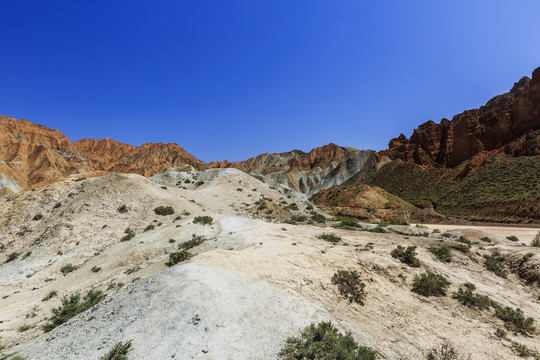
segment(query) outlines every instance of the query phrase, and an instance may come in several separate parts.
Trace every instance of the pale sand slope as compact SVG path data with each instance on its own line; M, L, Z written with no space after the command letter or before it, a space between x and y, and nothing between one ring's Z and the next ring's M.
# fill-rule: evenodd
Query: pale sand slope
M540 230L540 228L507 227L499 226L475 226L453 225L431 224L421 224L431 230L439 229L442 232L469 229L473 228L473 229L481 231L497 236L505 238L512 235L517 236L520 241L526 244L530 244L532 240Z
M471 310L450 297L425 298L410 291L413 277L428 269L447 276L452 283L449 294L466 282L474 282L479 293L490 297L505 306L520 307L526 315L540 321L539 288L526 285L513 273L505 280L484 269L482 256L496 249L509 256L519 258L529 251L535 254L529 261L538 266L540 249L519 246L503 238L496 238L489 244L479 241L468 254L453 252L453 261L449 264L438 262L426 248L440 245L443 239L340 230L309 225L291 225L251 219L257 208L254 203L262 194L277 203L291 200L257 180L239 172L220 177L194 190L165 189L139 176L110 176L78 182L69 181L34 192L18 195L9 202L0 202L0 242L8 247L2 254L31 249L31 256L0 265L0 291L9 297L0 300L0 335L13 351L19 351L33 359L94 359L108 351L117 341L134 340L130 359L227 359L260 359L275 358L285 339L312 321L331 320L343 330L350 330L359 343L377 349L380 359L421 359L426 350L448 338L461 353L471 353L473 359L520 359L493 333L504 324L489 311ZM58 297L42 303L43 296L55 288L62 295L93 287L107 291L108 298L93 309L44 335L39 328L52 307L60 304ZM357 270L366 284L367 297L365 307L343 300L330 278L339 269ZM178 243L189 239L193 233L206 236L209 240L190 251L199 255L171 269L164 265L168 252L175 250ZM422 265L420 269L409 268L390 256L390 252L398 245L416 245ZM172 205L177 214L164 217L156 216L151 209L159 205ZM211 215L215 220L212 226L191 224L195 215ZM316 237L325 231L342 237L343 241L334 245ZM529 346L537 346L538 338L509 334L510 338ZM137 236L131 241L119 242L126 225L136 230ZM78 269L64 276L59 273L59 267L67 262L79 265ZM56 216L51 206L61 198L65 214ZM474 242L487 234L477 231L463 231ZM164 223L153 231L141 232L154 219ZM29 220L40 208L45 218L40 222ZM131 209L125 215L115 211L123 202ZM33 329L20 333L16 329L23 324L36 325ZM33 231L20 236L16 233L22 226L30 226ZM106 290L111 282L128 284L123 288ZM178 221L173 218L183 210L191 212ZM130 275L124 272L134 266L142 268ZM299 203L299 213L306 213L304 204ZM58 232L49 231L59 224L64 224ZM96 273L90 271L94 265L103 269ZM36 317L26 317L33 309ZM14 348L14 342L27 342ZM34 276L25 278L30 270Z

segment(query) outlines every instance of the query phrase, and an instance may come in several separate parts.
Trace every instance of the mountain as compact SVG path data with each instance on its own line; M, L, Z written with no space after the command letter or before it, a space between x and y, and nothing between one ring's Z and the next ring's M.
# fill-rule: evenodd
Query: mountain
M102 140L86 139L73 143L61 132L44 126L33 123L25 119L19 120L9 117L1 116L0 121L0 194L15 192L36 185L42 185L58 181L75 174L86 174L107 172L112 173L134 173L146 176L150 176L169 169L182 170L201 170L207 168L206 163L197 159L175 144L145 144L139 147L121 143L107 138Z
M429 121L416 128L411 137L407 138L402 134L390 141L388 150L380 152L381 157L385 156L394 161L382 166L370 182L420 207L432 208L447 215L472 220L506 222L540 222L540 68L536 68L530 80L527 76L515 83L510 92L495 97L478 109L468 110L453 117L451 121L443 118L439 124Z
M332 143L321 147L315 148L308 153L298 150L283 153L263 154L241 162L212 162L208 166L219 168L236 168L248 173L262 175L279 183L286 185L292 189L305 194L311 195L323 189L339 185L361 171L373 175L380 160L376 152L371 150L360 150L348 147L341 147Z

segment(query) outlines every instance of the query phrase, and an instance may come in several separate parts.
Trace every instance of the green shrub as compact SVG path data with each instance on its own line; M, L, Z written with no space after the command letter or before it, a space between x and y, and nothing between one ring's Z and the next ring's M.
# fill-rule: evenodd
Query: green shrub
M10 353L2 355L0 355L0 360L28 360L28 358L20 355L16 352L17 353Z
M519 240L519 238L518 237L514 235L509 235L511 236L507 236L506 238L511 241L516 242L520 241Z
M534 247L540 247L540 230L536 235L534 239L532 241L530 245Z
M202 236L198 236L194 234L192 234L192 239L191 239L180 244L179 243L178 249L181 249L188 250L199 245L200 245L206 241L206 238Z
M293 222L303 222L307 221L307 217L302 215L292 215L290 220Z
M423 274L415 276L413 283L412 291L424 296L446 296L446 289L451 283L442 275L428 271Z
M135 232L131 229L129 228L130 227L126 228L124 232L126 235L121 238L121 241L128 241L135 237Z
M463 236L461 236L455 240L461 243L468 244L466 245L472 246L472 242L470 240Z
M351 218L336 217L340 223L336 225L334 225L334 228L342 229L347 230L355 230L361 226L358 224L358 220Z
M131 340L125 343L121 342L116 343L114 346L110 351L110 352L103 356L98 359L101 360L128 360L127 353L131 350L132 342Z
M196 224L209 225L213 223L213 218L209 216L198 216L194 218L193 223Z
M471 245L465 244L459 243L461 244L449 244L448 247L455 250L465 253L467 253L470 251Z
M332 284L337 285L340 293L347 299L351 302L355 302L363 305L365 296L365 284L361 280L359 274L355 271L340 270L334 274L331 280Z
M492 255L484 255L485 262L484 263L486 268L498 276L505 278L507 277L507 272L505 268L505 264L504 263L505 259L498 251L494 251Z
M429 251L435 255L440 261L449 263L449 261L450 263L452 258L451 255L450 250L448 247L444 246L442 247L431 247L430 246Z
M323 215L317 214L315 214L311 216L311 220L316 223L326 223L326 219Z
M179 263L189 259L194 255L189 252L185 250L181 250L177 252L173 252L169 254L169 260L165 265L169 267L173 266Z
M77 269L78 267L71 264L72 263L65 264L67 265L62 266L60 270L63 275L65 275Z
M37 221L42 219L43 217L44 216L40 213L36 214L33 218L33 220Z
M402 245L398 245L396 249L392 250L391 256L398 259L402 262L412 267L420 267L421 263L416 257L417 253L415 251L417 247L415 246L409 246L405 249Z
M5 262L7 263L12 261L16 259L17 259L20 254L18 252L14 252L10 254L9 254Z
M375 360L377 353L371 348L358 345L350 333L343 334L330 322L321 322L317 324L312 324L303 330L299 337L291 337L286 340L285 345L279 354L280 358L287 360Z
M459 352L453 348L453 346L449 342L445 342L440 345L431 349L426 356L426 360L462 360L471 359L470 355L466 358L459 354Z
M174 214L175 211L174 210L171 206L159 206L154 209L155 214L163 216L170 215Z
M484 296L480 295L474 293L475 285L471 283L465 283L463 288L460 286L457 292L452 295L453 298L458 300L461 303L469 307L475 307L481 310L487 309L492 305L492 300L488 296Z
M296 203L292 203L284 207L285 210L289 210L298 211L299 209L297 204Z
M495 315L505 323L505 327L510 331L517 333L530 334L534 333L535 329L534 325L534 319L530 317L525 318L523 311L519 308L514 309L508 306L504 308L500 306L495 306Z
M102 268L98 266L93 266L91 270L92 272L96 273L100 271L101 271Z
M317 236L317 238L322 239L328 241L332 243L336 243L340 241L341 241L341 237L331 234L324 233Z
M52 297L57 296L57 291L53 290L49 292L42 300L43 301L47 301L51 299Z
M376 227L372 228L368 228L362 229L365 231L376 233L387 233L388 231L384 229L381 225L377 225Z
M120 213L127 213L128 211L127 205L123 204L121 206L117 208L117 211Z
M485 242L491 243L493 240L491 238L487 237L483 237L479 239Z
M75 293L68 296L64 296L61 301L61 306L52 309L53 316L49 318L47 323L42 327L45 332L49 332L56 327L66 322L73 317L91 308L103 300L106 296L102 291L96 290L89 290L82 299L80 293Z
M155 229L155 225L151 224L147 226L143 231L144 232L150 231L154 229Z

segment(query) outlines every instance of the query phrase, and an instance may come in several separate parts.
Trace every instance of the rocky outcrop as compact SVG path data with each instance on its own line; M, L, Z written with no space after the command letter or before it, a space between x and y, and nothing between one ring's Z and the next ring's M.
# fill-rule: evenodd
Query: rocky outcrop
M424 166L447 167L454 167L478 154L496 151L502 151L514 156L530 156L539 155L540 151L538 133L534 131L540 127L540 67L533 72L532 80L525 76L514 85L510 92L495 97L479 109L469 110L453 117L451 121L444 119L438 124L431 120L419 126L408 140L402 133L398 138L392 139L389 144L389 149L380 153L394 160L399 160Z
M122 143L106 138L102 140L86 139L73 143L60 131L36 124L24 119L20 120L9 117L0 117L0 195L17 191L34 185L51 183L79 173L109 172L116 173L134 173L146 176L150 176L169 169L184 170L201 170L207 168L207 164L197 159L176 144L145 144L139 147Z
M316 148L308 153L298 150L283 153L263 154L245 161L232 163L227 161L210 163L209 167L226 168L236 168L248 173L262 175L299 192L310 195L327 188L341 184L364 169L376 169L373 165L379 163L379 158L376 152L369 150L360 150L348 147L341 147L334 144L329 144L322 147Z

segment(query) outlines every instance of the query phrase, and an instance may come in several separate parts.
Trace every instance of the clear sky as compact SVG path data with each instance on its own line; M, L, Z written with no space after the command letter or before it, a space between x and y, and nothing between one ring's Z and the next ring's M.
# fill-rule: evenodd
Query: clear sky
M440 119L483 104L492 96L509 90L514 83L540 65L540 0L424 0L420 1L286 0L157 0L151 1L77 0L61 1L1 0L0 5L1 24L0 39L0 115L24 118L62 131L72 140L106 137L136 145L148 142L176 142L201 160L242 160L266 152L278 152L300 149L305 151L332 142L344 146L380 150L386 148L389 140L403 132L408 137L421 122Z

